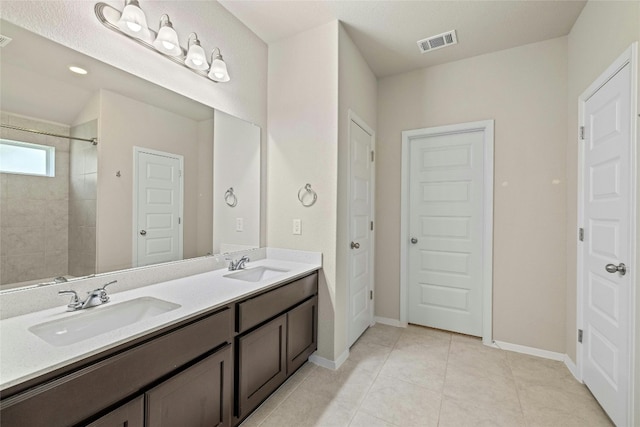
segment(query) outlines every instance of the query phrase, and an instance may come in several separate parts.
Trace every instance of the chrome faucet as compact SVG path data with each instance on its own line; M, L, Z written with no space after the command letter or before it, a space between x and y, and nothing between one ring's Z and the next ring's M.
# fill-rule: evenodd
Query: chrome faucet
M245 264L250 261L250 258L246 256L242 256L241 258L235 261L231 260L227 270L231 271L240 270L245 268Z
M75 291L71 290L59 290L58 295L72 294L72 298L67 307L67 311L75 311L85 309L103 304L109 302L109 297L107 293L106 287L117 282L117 280L114 280L93 291L87 292L87 298L82 302Z

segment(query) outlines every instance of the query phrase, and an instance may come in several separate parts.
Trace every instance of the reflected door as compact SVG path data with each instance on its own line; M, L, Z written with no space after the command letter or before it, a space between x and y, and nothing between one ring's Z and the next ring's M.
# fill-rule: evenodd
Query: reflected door
M616 425L628 425L630 374L630 306L632 281L630 272L620 266L624 263L628 269L631 263L631 182L631 130L630 115L631 71L629 63L585 102L584 115L585 129L583 179L584 186L583 205L585 234L582 246L583 272L583 340L582 344L583 366L583 380Z
M134 244L138 248L133 252L138 256L134 266L141 266L178 260L182 259L182 185L181 181L182 157L168 153L150 152L139 150L136 154L136 174L137 188L134 196L137 209L137 213L134 219L135 227Z
M408 322L482 337L483 247L483 170L484 166L483 155L484 130L460 133L438 134L411 140L410 162L409 267L409 305Z

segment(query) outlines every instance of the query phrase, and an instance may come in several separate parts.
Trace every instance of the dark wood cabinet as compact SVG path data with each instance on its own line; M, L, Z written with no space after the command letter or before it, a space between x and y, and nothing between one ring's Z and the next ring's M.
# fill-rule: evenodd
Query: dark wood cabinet
M146 409L146 426L151 427L226 427L230 426L231 414L232 359L231 344L167 380L145 393Z
M141 396L128 403L123 405L107 414L95 421L87 425L87 427L144 427L144 398Z
M313 297L287 313L287 376L291 375L301 366L306 362L308 358L317 348L317 297Z
M237 367L238 383L237 415L241 420L254 409L284 382L287 378L286 361L286 315L283 315L238 338L237 345L238 363Z

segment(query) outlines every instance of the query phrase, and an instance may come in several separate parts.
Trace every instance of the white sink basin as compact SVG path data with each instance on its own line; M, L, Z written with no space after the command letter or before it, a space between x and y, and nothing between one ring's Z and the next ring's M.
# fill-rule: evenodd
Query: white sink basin
M269 280L280 276L288 272L290 270L279 269L270 267L260 266L242 270L224 275L223 277L250 282L257 282L265 280Z
M29 331L54 346L64 346L76 343L96 336L170 311L181 307L180 305L151 297L143 297L111 305L101 306L80 311L66 318L43 323L30 327Z

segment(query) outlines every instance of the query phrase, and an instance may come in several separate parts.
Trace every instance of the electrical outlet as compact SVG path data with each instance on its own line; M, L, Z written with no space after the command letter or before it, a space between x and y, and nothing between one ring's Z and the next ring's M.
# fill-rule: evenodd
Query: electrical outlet
M242 232L243 230L243 218L236 218L236 231L238 232Z
M293 222L293 234L296 235L300 235L302 234L301 227L301 220L299 219L294 219Z

